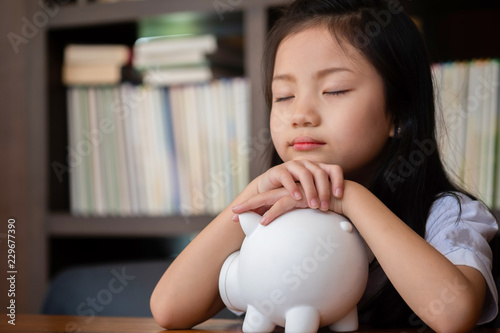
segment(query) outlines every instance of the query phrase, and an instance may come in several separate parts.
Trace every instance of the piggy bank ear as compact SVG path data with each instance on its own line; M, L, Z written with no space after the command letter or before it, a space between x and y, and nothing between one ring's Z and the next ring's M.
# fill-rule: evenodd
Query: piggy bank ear
M255 229L259 224L259 222L262 217L262 216L254 212L244 212L246 213L239 214L239 218L240 224L246 236L249 236Z

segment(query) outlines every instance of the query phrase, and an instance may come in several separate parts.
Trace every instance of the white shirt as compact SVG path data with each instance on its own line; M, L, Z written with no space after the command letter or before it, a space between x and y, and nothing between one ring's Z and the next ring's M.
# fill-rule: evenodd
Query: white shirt
M436 200L431 207L429 217L426 224L425 240L433 246L455 265L463 265L472 267L478 270L484 277L487 285L486 295L482 312L477 324L482 324L493 320L498 312L498 295L491 269L492 265L492 252L489 243L498 230L498 225L496 220L483 203L471 199L460 193L455 193L460 200L460 206L456 197L448 194ZM384 286L387 278L378 263L370 273L366 290L357 307L361 308ZM459 294L464 287L455 281L443 281L443 291L440 298L435 300L430 306L429 311L437 311L447 302L452 302Z
M487 286L486 295L482 312L478 324L489 322L498 314L498 294L491 271L492 263L492 252L488 243L494 237L498 230L498 225L496 220L482 202L473 200L462 194L456 193L460 200L460 206L455 196L447 195L435 201L431 209L426 228L425 239L455 265L463 265L475 268L484 276ZM453 299L453 292L456 296L460 291L460 286L455 285L452 281L447 281L446 286L451 292L443 301Z

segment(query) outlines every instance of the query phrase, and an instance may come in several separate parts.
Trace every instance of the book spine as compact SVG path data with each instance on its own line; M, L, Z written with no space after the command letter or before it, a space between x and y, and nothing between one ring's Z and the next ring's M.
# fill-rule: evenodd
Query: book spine
M81 124L79 119L80 115L78 95L78 90L73 88L67 89L68 111L68 135L69 133L68 144L69 149L68 156L73 157L68 159L68 164L70 168L70 210L73 215L80 215L83 213L82 204L84 195L83 190L85 189L81 181L83 164L81 160L82 158L78 152L78 142L80 139L80 128Z
M119 90L120 97L119 102L119 108L122 118L124 131L123 136L126 160L126 174L130 191L130 209L132 215L140 215L139 191L138 186L138 181L137 177L138 173L137 165L138 161L138 157L136 156L135 147L134 123L137 103L136 98L136 93L133 87L127 84L123 85Z
M112 90L112 102L111 107L113 120L116 127L114 133L115 146L117 158L116 165L116 171L118 176L117 189L119 200L120 209L119 214L122 216L128 216L132 214L131 199L130 197L131 193L129 178L128 176L129 172L128 170L129 166L127 162L126 132L125 129L125 118L127 115L123 106L120 93L120 87L114 87Z
M93 205L94 209L93 213L99 216L105 215L105 209L106 205L105 201L104 188L105 184L103 176L103 170L100 149L101 149L99 131L98 105L97 88L89 88L88 92L89 100L89 131L87 134L90 140L92 153L91 154L92 171L91 178L93 185Z

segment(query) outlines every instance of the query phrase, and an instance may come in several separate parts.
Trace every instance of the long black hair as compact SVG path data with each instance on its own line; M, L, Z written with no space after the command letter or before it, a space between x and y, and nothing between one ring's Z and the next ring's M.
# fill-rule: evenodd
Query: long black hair
M397 129L394 138L389 139L386 148L382 154L380 166L368 187L390 210L421 236L425 236L425 225L433 202L445 193L464 192L449 179L440 158L436 137L434 93L430 62L422 35L414 23L396 0L297 0L286 6L268 36L265 52L263 71L266 103L271 109L272 97L271 86L277 49L284 39L307 28L321 25L328 28L341 46L347 43L356 48L378 72L383 81L387 112ZM389 281L381 292L372 301L369 307L371 312L370 323L376 326L413 326L418 320L396 291ZM272 166L282 162L274 149Z

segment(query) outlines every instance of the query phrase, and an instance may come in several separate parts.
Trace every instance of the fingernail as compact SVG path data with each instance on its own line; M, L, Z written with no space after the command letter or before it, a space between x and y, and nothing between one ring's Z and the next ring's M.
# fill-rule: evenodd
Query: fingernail
M326 201L322 201L321 204L321 210L325 210L324 211L328 210L329 206L329 203Z
M232 218L232 221L237 222L238 215L236 214L234 214Z
M339 198L342 196L342 190L341 188L337 188L335 191L335 195L338 199Z
M313 208L317 208L319 207L319 203L317 199L312 199L310 203L311 207Z
M265 225L267 224L268 219L267 217L263 217L262 219L261 217L260 224Z
M296 191L295 193L294 191L294 197L297 201L298 200L302 199L302 196L300 192Z
M232 211L235 212L241 207L238 205L236 205L232 207Z

